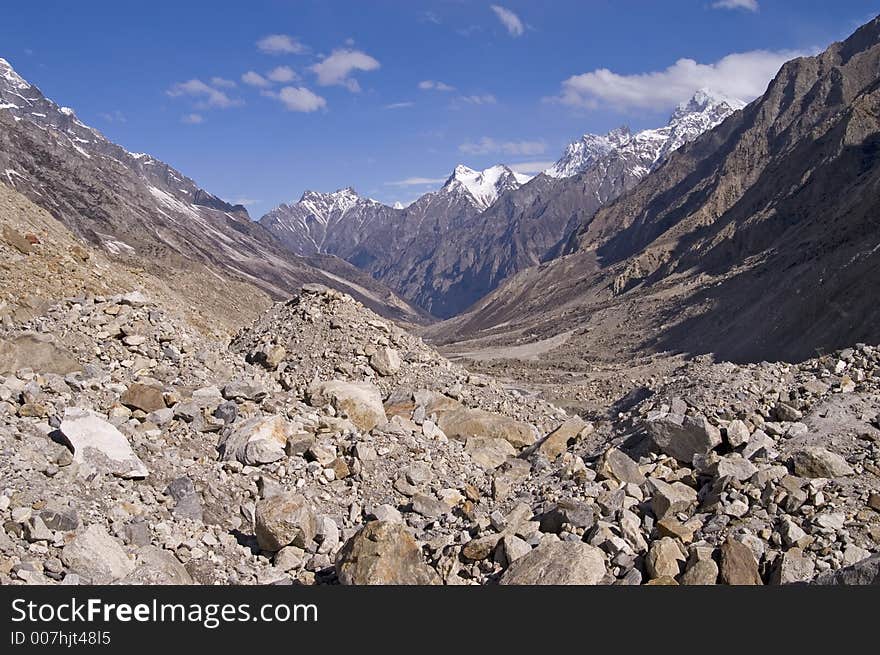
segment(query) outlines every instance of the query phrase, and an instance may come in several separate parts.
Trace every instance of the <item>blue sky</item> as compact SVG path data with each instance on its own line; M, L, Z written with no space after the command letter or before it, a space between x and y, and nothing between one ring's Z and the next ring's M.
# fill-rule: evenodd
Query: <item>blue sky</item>
M408 201L436 187L460 161L478 169L503 161L528 172L558 158L563 146L584 132L603 132L624 123L638 129L663 124L673 106L695 87L706 85L737 95L759 95L781 61L800 53L812 53L845 36L880 11L880 1L850 0L663 0L497 0L497 4L473 0L271 0L191 2L156 0L145 2L43 0L7 4L0 22L0 55L59 104L73 107L82 120L130 150L148 152L172 164L214 194L247 204L254 218L280 203L298 199L304 189L331 191L346 185L384 202Z

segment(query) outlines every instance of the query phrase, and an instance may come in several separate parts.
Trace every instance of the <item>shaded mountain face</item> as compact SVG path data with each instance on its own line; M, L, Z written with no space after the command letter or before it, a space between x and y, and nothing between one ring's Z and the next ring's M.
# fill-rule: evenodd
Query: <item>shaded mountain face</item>
M784 65L763 96L666 160L636 187L583 223L565 249L565 256L538 269L523 272L481 302L469 314L437 329L448 339L494 334L498 339L515 339L529 331L542 336L575 329L568 348L605 348L611 339L637 350L709 353L729 360L806 359L819 351L880 339L880 314L874 295L880 276L880 105L880 20L876 19L817 57L796 59ZM615 319L601 323L599 316L613 314Z
M294 252L303 255L321 252L334 254L362 269L437 317L446 318L460 313L514 273L557 256L576 227L591 217L598 209L632 187L671 152L718 123L743 104L703 91L677 109L666 126L633 134L623 127L604 136L587 135L570 147L555 166L533 179L500 165L481 171L458 165L440 191L427 194L406 208L394 208L360 197L349 188L329 194L306 192L299 202L277 208L262 218L260 222Z
M438 301L441 294L432 284L432 259L437 256L438 244L446 234L463 230L471 221L500 197L518 188L529 179L503 166L496 166L480 172L458 165L440 190L425 195L407 207L390 207L371 199L359 197L351 188L330 193L306 192L298 202L278 207L260 219L260 223L295 253L303 255L322 253L335 255L360 268L429 312L443 315Z
M304 283L317 282L341 288L388 316L409 320L424 320L424 314L408 306L380 284L344 262L333 262L330 274L283 248L265 228L251 221L243 206L229 204L200 188L194 182L170 166L146 154L129 152L81 122L70 108L58 106L16 73L7 61L0 59L0 180L43 207L80 237L112 254L173 278L188 270L199 270L221 282L231 279L251 287L252 292L279 298L287 297Z

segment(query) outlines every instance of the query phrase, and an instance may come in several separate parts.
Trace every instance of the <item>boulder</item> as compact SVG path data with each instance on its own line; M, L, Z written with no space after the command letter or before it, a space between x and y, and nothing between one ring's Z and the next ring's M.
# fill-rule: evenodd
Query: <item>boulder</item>
M808 556L799 548L791 548L779 557L771 578L771 582L778 585L799 583L808 581L813 577L815 570L815 565L812 559Z
M125 436L115 427L98 414L89 410L74 408L67 408L60 426L60 431L73 453L73 461L81 465L125 479L145 478L149 473L147 468L134 452Z
M467 439L465 447L466 452L470 455L474 462L486 469L494 469L502 465L508 458L516 456L517 452L515 449L507 440L496 438L474 436Z
M465 440L475 437L498 439L502 439L511 444L514 448L521 449L535 443L536 439L533 429L529 424L495 413L477 409L471 409L463 407L450 412L444 412L439 416L438 425L447 437L452 439Z
M853 474L853 470L843 457L824 448L815 446L802 448L793 452L790 457L796 475L811 478L832 478L848 476Z
M658 519L662 519L669 515L686 512L696 503L698 495L695 490L681 482L668 483L662 480L653 478L648 482L654 490L651 503L655 515Z
M246 465L258 465L271 463L283 458L288 440L294 433L293 425L280 414L266 417L259 416L235 424L225 437L220 439L221 461L236 460Z
M122 546L101 526L93 524L75 536L62 550L61 560L70 572L80 576L83 580L96 585L109 584L126 576L135 569L135 562L129 558Z
M640 486L645 483L646 478L640 471L637 463L626 454L615 448L610 448L603 455L597 471L601 478L624 483L634 484Z
M402 524L383 521L371 521L345 543L336 558L336 569L339 582L344 585L429 585L440 584L440 579L436 572L425 563L420 547L408 530Z
M707 454L721 444L722 440L720 430L714 426L702 415L690 416L680 416L670 414L653 419L647 422L647 429L654 443L660 451L682 462L690 464L695 454Z
M385 423L387 418L379 391L374 385L368 382L348 382L340 380L315 383L309 390L309 398L312 406L318 407L330 404L338 411L344 413L354 425L364 432L368 432L378 425Z
M59 346L51 335L27 332L5 339L0 339L0 375L11 374L22 368L30 368L41 373L52 373L62 375L78 371L82 368L73 355L63 347Z
M153 412L162 409L166 407L162 388L156 385L140 383L132 383L120 398L120 402L124 405L133 409L138 409L147 413Z
M186 569L171 552L154 546L147 545L137 549L135 568L123 578L117 580L115 584L126 585L193 585L193 580Z
M570 542L545 540L535 549L513 562L501 577L500 584L505 585L598 585L607 573L604 555L599 548L583 542Z
M758 563L751 549L742 543L729 536L721 547L721 557L720 574L722 582L729 585L762 585L763 583L759 574Z
M686 559L685 554L676 540L669 537L664 537L652 543L645 560L646 569L651 579L661 578L666 576L676 578L681 572L681 568Z
M370 365L380 376L390 376L396 373L400 370L402 364L401 359L398 353L395 349L388 347L380 347L370 358Z
M259 547L264 551L276 552L289 545L306 548L310 545L317 532L317 519L305 497L299 494L285 492L256 502L255 513L255 532Z
M592 425L583 420L578 416L573 416L549 434L538 447L538 452L544 455L550 460L554 460L567 450L569 443L573 442L583 431L592 429Z

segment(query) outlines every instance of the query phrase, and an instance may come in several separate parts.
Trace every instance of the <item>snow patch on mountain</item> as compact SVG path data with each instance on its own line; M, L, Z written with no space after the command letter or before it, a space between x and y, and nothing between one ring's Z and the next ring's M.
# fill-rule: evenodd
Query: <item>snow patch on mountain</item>
M521 186L530 180L530 176L518 173L503 165L495 165L480 172L463 165L458 165L439 193L454 194L466 194L475 206L482 210L487 208L493 204L501 194Z
M644 176L668 157L670 153L721 123L732 113L745 107L746 102L706 89L701 89L688 101L677 106L665 127L633 133L626 126L613 130L605 135L586 134L579 140L569 145L561 158L550 168L544 171L546 175L556 178L572 177L592 168L604 158L620 153L635 161L644 162L633 167L633 173Z

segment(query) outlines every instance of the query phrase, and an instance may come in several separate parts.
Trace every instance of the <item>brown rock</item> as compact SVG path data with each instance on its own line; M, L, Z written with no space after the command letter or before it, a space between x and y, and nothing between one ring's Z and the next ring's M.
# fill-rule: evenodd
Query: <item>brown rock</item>
M749 547L729 536L721 547L721 559L720 574L722 582L729 585L763 585L758 569L758 563Z
M148 413L166 408L163 391L161 387L139 383L134 383L120 396L120 402L128 407L141 410Z
M550 433L538 447L538 452L542 453L551 461L555 459L567 450L569 443L573 442L584 430L592 429L592 426L576 415L567 420L561 425Z
M431 585L440 584L440 579L436 572L425 563L419 545L403 525L384 521L372 521L347 541L337 556L336 563L337 576L343 585Z
M306 548L314 538L317 530L317 520L307 500L301 495L288 492L260 500L255 507L255 531L258 543L262 550L276 552L289 545Z

